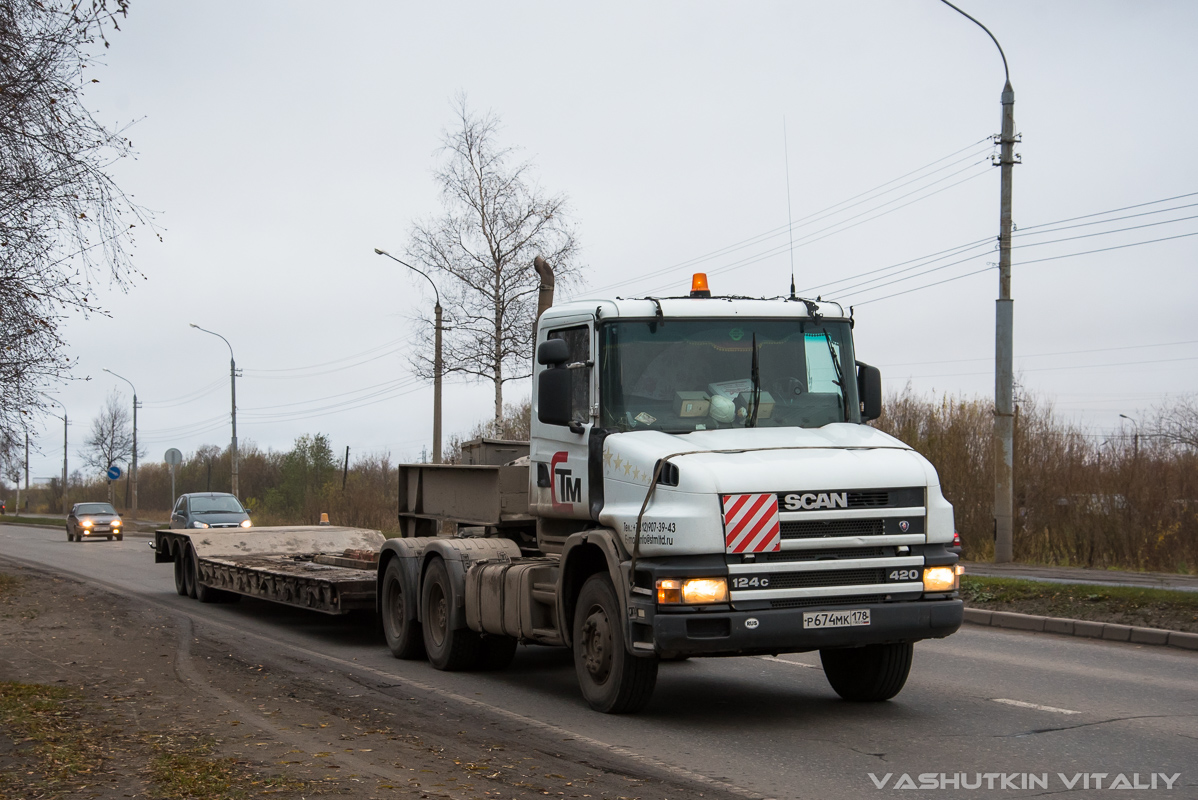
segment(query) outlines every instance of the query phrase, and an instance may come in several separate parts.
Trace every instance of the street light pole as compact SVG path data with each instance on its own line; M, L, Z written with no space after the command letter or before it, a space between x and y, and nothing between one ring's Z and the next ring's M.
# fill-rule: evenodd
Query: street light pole
M239 497L238 462L238 445L236 423L236 381L237 373L233 351L231 345L226 338L219 334L191 323L191 327L222 339L229 348L230 356L231 396L232 403L231 410L232 435L231 442L231 486L232 494Z
M395 257L386 251L376 248L374 252L392 259L426 278L434 290L435 296L435 342L434 365L434 398L433 421L433 464L442 464L442 377L443 373L442 352L442 307L439 300L439 292L435 283L425 272Z
M1011 288L1012 180L1014 165L1019 161L1012 148L1018 139L1015 133L1014 112L1015 98L1005 54L994 35L980 22L947 0L940 0L985 30L998 49L1004 65L1005 83L1001 96L1002 118L998 164L1000 168L999 296L996 303L994 447L995 483L994 526L996 563L1013 561L1013 529L1014 509L1013 486L1014 436L1013 349L1013 303Z
M1126 419L1132 422L1134 427L1134 440L1133 459L1138 462L1138 446L1139 440L1138 421L1127 415L1121 413L1117 415L1121 418Z
M68 415L65 405L52 397L45 395L47 399L59 405L63 410L63 414L61 418L64 423L64 440L63 457L62 480L62 503L64 516L68 513L67 481L68 477L68 436L67 432L68 424Z
M127 379L106 368L101 369L128 383L133 391L133 436L131 470L130 477L132 497L131 508L131 518L136 520L138 505L138 481L137 460L138 456L137 439L137 417L138 403L136 390L132 383ZM65 456L64 458L64 472L65 470Z

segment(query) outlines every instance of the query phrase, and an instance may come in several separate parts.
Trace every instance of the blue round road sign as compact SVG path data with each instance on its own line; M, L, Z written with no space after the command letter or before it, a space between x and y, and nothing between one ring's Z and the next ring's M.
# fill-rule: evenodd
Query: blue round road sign
M108 468L106 473L108 480L115 480L119 479L122 473L121 469L117 465L113 465Z

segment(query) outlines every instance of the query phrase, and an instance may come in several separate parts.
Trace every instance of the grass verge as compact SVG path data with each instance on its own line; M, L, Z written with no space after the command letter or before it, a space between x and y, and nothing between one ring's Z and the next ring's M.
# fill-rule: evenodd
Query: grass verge
M29 525L47 527L62 528L65 524L64 520L49 519L44 517L25 517L17 515L4 515L0 517L0 524L8 523L6 524Z
M1053 583L1010 578L984 577L964 575L961 582L961 592L967 606L974 608L1113 623L1191 632L1198 632L1198 592L1106 585Z
M209 745L181 747L165 739L152 743L154 754L150 764L150 774L157 790L155 797L165 800L189 800L193 798L216 798L220 800L242 800L256 794L283 792L297 792L308 787L306 782L275 776L257 778L246 770L237 759L212 757Z

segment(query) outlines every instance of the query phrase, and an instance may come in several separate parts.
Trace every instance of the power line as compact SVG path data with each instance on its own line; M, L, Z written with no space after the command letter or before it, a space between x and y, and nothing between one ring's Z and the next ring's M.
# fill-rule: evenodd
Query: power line
M1176 346L1192 344L1198 344L1198 340L1188 340L1184 341L1153 344L1133 345L1105 348L1056 352L1052 353L1041 353L1021 355L1020 358L1030 358L1118 351L1123 350ZM991 362L990 356L984 358L945 360L941 360L922 362L902 362L894 364L880 365L885 367L918 366L934 364L965 363L981 361Z
M978 145L990 141L990 136L982 139L919 168L820 210L783 225L726 246L641 275L634 282L651 279L675 270L687 268L783 234L797 227L804 227L798 223L813 224L820 217L847 210L846 205L850 208L873 199L868 195L873 195L888 186L924 171L968 150L975 150ZM590 292L599 292L624 286L629 282L620 282L593 288ZM976 153L971 153L963 158L931 173L937 172L974 157ZM881 194L893 191L914 181L894 187ZM989 145L979 152L991 149Z

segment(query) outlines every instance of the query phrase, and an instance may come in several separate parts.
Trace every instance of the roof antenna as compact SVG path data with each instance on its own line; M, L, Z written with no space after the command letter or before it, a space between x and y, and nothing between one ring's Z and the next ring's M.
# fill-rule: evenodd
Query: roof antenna
M788 142L786 121L785 114L783 119L784 137L784 155L786 171L786 178L788 209L788 226L790 258L790 271L791 275L789 300L796 300L794 270L793 216L791 205L791 195L789 175Z

